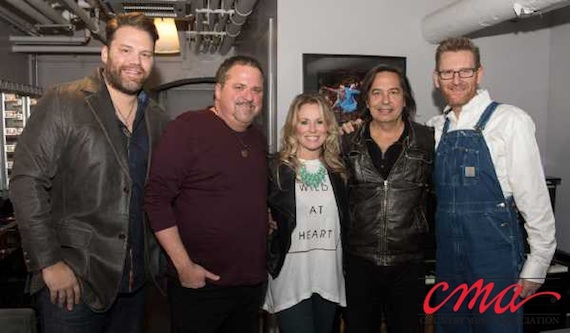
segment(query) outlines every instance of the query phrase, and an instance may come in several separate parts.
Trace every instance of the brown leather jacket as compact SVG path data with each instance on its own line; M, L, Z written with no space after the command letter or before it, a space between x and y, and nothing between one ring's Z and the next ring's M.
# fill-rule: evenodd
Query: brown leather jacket
M93 309L99 311L107 309L113 302L119 288L127 246L131 181L127 161L127 151L122 144L113 105L99 68L93 75L78 81L59 85L47 91L37 105L18 141L10 184L10 196L14 207L28 269L32 274L30 292L35 292L42 288L41 269L61 261L67 263L79 278L83 301ZM169 116L152 101L148 102L144 111L149 141L149 155L166 125ZM156 265L159 255L157 243L148 227L145 233L147 263Z
M380 266L390 266L422 261L428 228L425 211L427 195L430 187L434 150L433 129L410 121L408 136L405 140L403 150L393 166L386 180L376 170L368 151L366 141L363 137L364 130L368 124L344 138L344 150L347 167L349 171L349 200L350 222L347 227L347 251L349 255L362 258Z

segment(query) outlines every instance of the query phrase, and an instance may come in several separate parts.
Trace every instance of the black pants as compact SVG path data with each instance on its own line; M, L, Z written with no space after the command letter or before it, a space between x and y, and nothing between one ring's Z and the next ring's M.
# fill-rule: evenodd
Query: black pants
M172 328L172 333L228 333L232 332L259 333L259 313L266 286L262 283L253 286L221 287L208 284L204 287L199 289L183 288L177 279L168 279L168 300L171 306Z
M389 333L397 333L404 332L408 333L423 332L423 317L422 304L425 291L424 274L424 263L401 265L403 266L377 266L372 263L358 257L348 256L347 260L346 279L347 306L346 313L347 328L349 333L355 333L380 332L382 314L386 322Z

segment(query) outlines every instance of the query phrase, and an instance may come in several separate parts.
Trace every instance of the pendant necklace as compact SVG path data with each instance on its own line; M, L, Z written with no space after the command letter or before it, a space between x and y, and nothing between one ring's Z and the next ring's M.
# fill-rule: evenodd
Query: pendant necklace
M249 146L243 142L236 132L232 130L232 132L236 138L239 142L242 147L241 154L241 155L243 158L247 158L249 155Z
M315 172L309 172L306 167L306 163L302 163L299 171L299 175L301 180L303 184L307 185L307 186L316 188L321 186L325 178L326 172L325 168L323 166L320 162L318 168Z
M229 129L236 139L241 146L242 148L240 152L242 157L246 159L249 155L249 151L250 149L249 145L245 144L236 131L235 131L228 126ZM219 118L221 118L218 113L218 110L214 107L213 106L210 110Z
M124 116L116 104L112 103L114 104L116 113L123 124L128 128L129 126L128 120L131 116L136 108L136 100L131 106L130 110L125 118L125 116Z

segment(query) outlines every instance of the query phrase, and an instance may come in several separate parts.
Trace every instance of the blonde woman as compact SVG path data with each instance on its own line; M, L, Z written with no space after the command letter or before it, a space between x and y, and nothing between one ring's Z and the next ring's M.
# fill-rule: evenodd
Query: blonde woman
M300 94L293 100L283 129L282 148L270 163L270 181L269 204L272 216L278 227L269 238L268 264L270 275L267 295L264 308L271 313L277 313L281 333L311 333L331 331L339 305L346 306L342 258L342 235L341 228L347 221L346 173L340 154L338 126L333 113L322 95L314 94Z

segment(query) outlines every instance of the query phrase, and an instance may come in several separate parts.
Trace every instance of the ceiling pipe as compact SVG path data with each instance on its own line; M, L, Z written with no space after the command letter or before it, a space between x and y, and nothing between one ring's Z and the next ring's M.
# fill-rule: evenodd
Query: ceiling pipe
M54 23L45 16L25 2L21 0L6 0L7 4L8 3L39 23L42 24L52 24Z
M101 47L79 46L60 46L38 45L13 45L12 48L12 52L17 53L33 53L72 54L101 54Z
M27 2L34 7L44 15L54 22L58 24L60 24L64 25L69 24L63 17L62 15L55 10L48 4L43 0L26 0L26 3Z
M211 12L211 13L208 14L208 21L209 31L213 31L215 27L216 22L218 17L218 15ZM220 4L221 0L210 0L210 9L214 10L216 9L220 9Z
M220 14L220 16L218 20L218 24L216 27L216 31L220 32L225 30L229 15L225 14ZM234 2L234 0L223 0L222 3L222 9L226 11L230 11L233 6Z
M422 19L422 33L425 40L432 43L436 44L449 37L462 36L499 23L519 17L525 17L539 13L543 13L570 4L569 0L468 0L461 0L451 4L428 15Z
M107 20L111 18L114 14L110 11L108 6L102 1L104 0L86 0L89 5L93 8L98 8L103 15L102 15L105 20Z
M194 52L195 54L199 54L201 47L203 38L201 34L200 34L203 30L203 20L204 14L197 11L196 11L196 15L195 30L199 34L196 35L194 47ZM203 0L194 1L196 2L196 10L197 10L205 8L204 7L204 2Z
M252 12L257 0L238 0L235 4L235 11L231 18L226 30L226 34L220 46L219 51L221 55L226 55L229 51L233 44L236 38L240 34L243 24L246 22L247 18Z
M85 11L80 7L77 4L74 0L58 0L59 2L64 4L70 9L72 13L78 16L86 25L89 30L95 34L99 34L99 26L97 22L93 21Z
M34 27L26 21L17 16L12 12L0 5L0 17L8 22L14 26L21 31L29 35L33 36L37 36L39 35L36 31Z
M9 41L15 44L26 45L85 45L90 39L86 36L81 37L65 36L10 36Z

